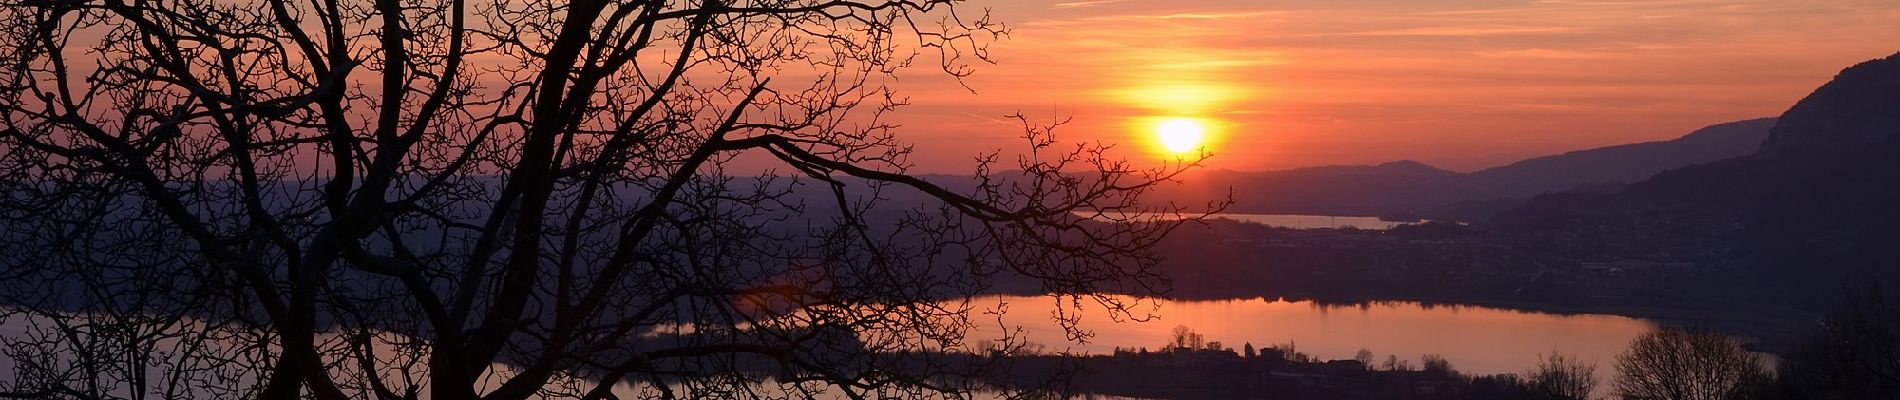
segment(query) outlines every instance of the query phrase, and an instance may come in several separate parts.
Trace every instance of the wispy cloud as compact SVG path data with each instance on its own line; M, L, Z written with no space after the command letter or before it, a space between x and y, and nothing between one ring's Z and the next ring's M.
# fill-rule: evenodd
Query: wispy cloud
M1443 26L1421 27L1318 34L1314 36L1482 36L1570 33L1585 31L1581 28L1558 26L1525 26L1503 25L1470 25L1466 26Z
M1545 5L1601 6L1615 7L1632 6L1651 7L1681 5L1709 5L1714 4L1737 3L1733 0L1652 0L1632 1L1610 0L1537 0L1534 4Z
M1061 9L1068 9L1089 7L1107 4L1126 2L1128 0L1094 0L1092 1L1080 1L1057 3L1052 5L1052 8Z
M1024 107L1073 106L1079 135L1111 141L1140 136L1125 126L1131 118L1174 112L1152 104L1199 101L1198 111L1238 127L1222 167L1247 169L1267 163L1286 166L1372 162L1417 157L1419 151L1437 151L1434 163L1471 169L1534 153L1674 136L1705 123L1774 114L1845 65L1893 53L1900 36L1892 22L1900 17L1900 0L1442 0L1276 0L1013 0L998 2L998 18L1014 23L1011 38L994 46L999 63L971 79L985 96L970 98L960 85L942 90L943 117L972 123L943 129L949 136L984 130L1014 135L1013 127L993 115ZM1480 154L1467 150L1469 141L1494 142L1511 150ZM916 127L953 125L917 122Z
M1599 51L1569 50L1534 48L1528 49L1518 49L1483 51L1474 52L1479 56L1499 58L1546 59L1567 60L1598 59L1610 57L1614 54Z
M1028 27L1068 27L1098 25L1109 27L1106 23L1180 23L1184 21L1237 21L1248 22L1255 19L1286 17L1289 13L1282 11L1210 11L1208 12L1187 12L1144 14L1122 14L1087 16L1072 18L1031 20L1018 25ZM1129 30L1126 25L1114 29Z
M1412 12L1411 15L1424 16L1480 16L1517 13L1534 10L1531 8L1513 7L1511 8L1468 9L1452 10L1441 10Z

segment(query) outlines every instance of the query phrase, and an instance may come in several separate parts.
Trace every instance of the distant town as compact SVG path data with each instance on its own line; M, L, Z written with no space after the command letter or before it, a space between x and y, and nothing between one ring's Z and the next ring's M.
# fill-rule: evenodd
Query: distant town
M1728 254L1695 250L1669 251L1566 253L1566 248L1575 245L1562 238L1527 240L1461 223L1431 222L1398 226L1387 230L1344 228L1298 229L1217 220L1182 230L1162 244L1164 266L1176 281L1170 297L1186 299L1252 298L1259 297L1315 300L1324 303L1353 303L1400 300L1433 303L1480 305L1561 313L1596 313L1625 315L1708 327L1756 339L1764 349L1780 349L1815 316L1802 310L1761 306L1731 295L1723 286L1694 285L1698 282L1733 279L1746 267Z

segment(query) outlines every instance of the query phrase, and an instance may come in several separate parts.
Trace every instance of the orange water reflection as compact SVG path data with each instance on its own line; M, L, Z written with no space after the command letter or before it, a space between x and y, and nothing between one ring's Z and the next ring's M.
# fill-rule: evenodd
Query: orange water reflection
M1083 327L1096 335L1083 345L1065 340L1059 327L1048 321L1055 304L1047 297L998 297L979 299L973 303L979 310L993 308L1000 302L1007 303L1006 325L1022 325L1030 340L1050 350L1105 354L1117 347L1161 347L1176 326L1185 325L1204 335L1208 339L1236 349L1249 342L1259 349L1292 342L1298 350L1321 359L1350 359L1362 348L1373 352L1377 361L1394 354L1417 365L1420 354L1444 355L1460 372L1484 374L1520 372L1536 363L1540 352L1560 351L1599 364L1599 373L1609 370L1616 354L1624 350L1631 339L1656 325L1650 322L1626 317L1602 315L1560 315L1475 307L1426 306L1408 302L1377 303L1364 306L1320 306L1312 302L1271 300L1162 301L1153 321L1116 323L1107 319L1105 310L1096 306L1083 309ZM997 327L982 327L971 338L994 337Z

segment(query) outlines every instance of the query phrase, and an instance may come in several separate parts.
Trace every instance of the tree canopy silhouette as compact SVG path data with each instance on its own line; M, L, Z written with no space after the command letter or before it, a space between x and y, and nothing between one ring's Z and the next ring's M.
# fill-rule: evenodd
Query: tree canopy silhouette
M633 381L638 395L659 397L802 396L824 388L855 397L955 393L973 389L958 378L988 367L937 351L961 346L973 322L966 300L1003 279L1028 282L1072 308L1093 300L1123 313L1136 306L1099 293L1153 293L1166 283L1153 272L1152 244L1181 221L1150 220L1139 195L1197 161L1140 169L1110 157L1104 145L1059 145L1049 125L1026 124L1022 156L982 155L970 181L926 180L908 173L910 148L885 116L906 103L887 83L918 63L957 79L988 59L987 47L1005 28L954 0L572 0L0 0L0 286L0 318L18 332L0 340L18 366L7 396L126 397L524 399L532 396L614 398L617 383ZM1072 334L1081 334L1072 311L1056 318Z
M1774 378L1761 363L1760 356L1750 352L1737 339L1700 329L1672 327L1662 327L1632 339L1631 348L1616 357L1615 368L1617 374L1612 383L1616 397L1627 400L1675 399L1684 400L1701 400L1748 399L1761 397Z

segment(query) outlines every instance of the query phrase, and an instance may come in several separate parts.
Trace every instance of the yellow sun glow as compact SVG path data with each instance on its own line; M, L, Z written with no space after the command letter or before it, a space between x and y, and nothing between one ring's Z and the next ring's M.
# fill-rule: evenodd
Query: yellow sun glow
M1204 141L1207 130L1206 126L1202 121L1191 118L1170 118L1162 120L1155 125L1154 129L1161 148L1171 153L1185 153L1194 151L1200 148Z

